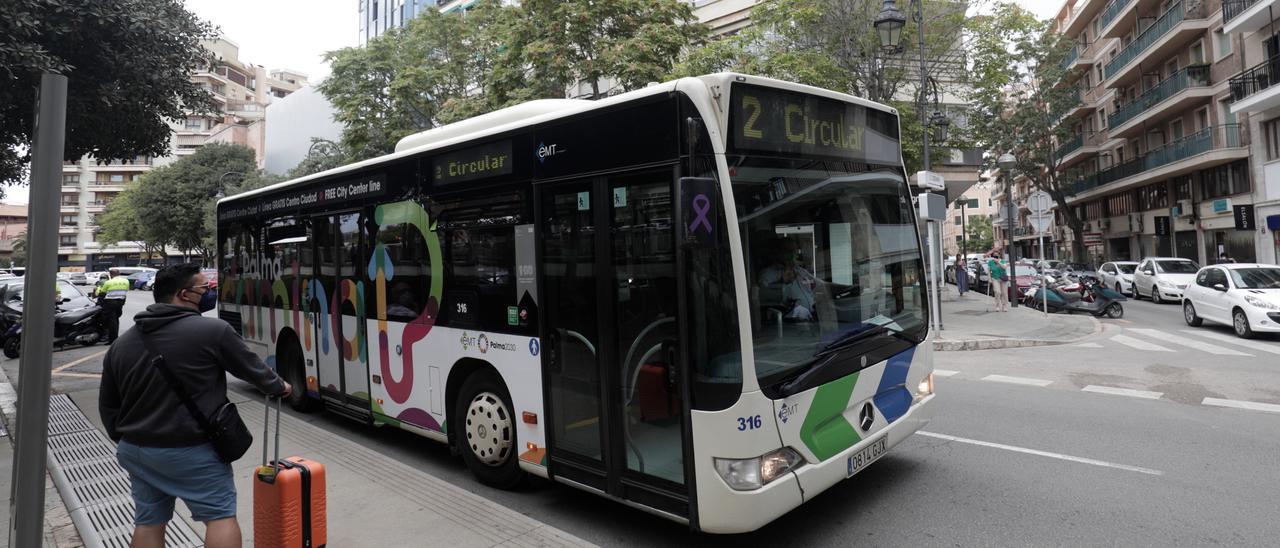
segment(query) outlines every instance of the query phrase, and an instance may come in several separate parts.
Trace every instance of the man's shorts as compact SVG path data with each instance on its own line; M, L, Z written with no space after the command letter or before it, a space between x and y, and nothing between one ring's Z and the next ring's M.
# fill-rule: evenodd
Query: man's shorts
M122 467L128 471L132 486L132 495L135 505L135 525L158 525L166 523L173 517L175 498L181 498L190 510L194 521L204 522L236 516L236 492L231 466L221 461L210 443L188 447L166 448L137 446L122 440L117 446L117 458Z

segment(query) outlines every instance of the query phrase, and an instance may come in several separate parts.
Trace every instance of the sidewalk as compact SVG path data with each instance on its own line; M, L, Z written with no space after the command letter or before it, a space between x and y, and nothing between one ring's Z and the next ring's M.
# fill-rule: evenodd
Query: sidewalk
M1059 313L1046 315L1039 311L1020 306L1003 313L995 312L995 301L987 295L970 291L961 298L954 285L943 284L941 301L943 329L935 335L934 348L941 351L980 350L1070 344L1100 332L1102 328L1101 322L1089 315Z
M303 455L326 465L328 546L448 546L452 548L510 546L593 546L583 540L535 520L315 425L286 413L281 417L280 456ZM232 465L237 485L237 510L246 546L252 545L253 529L252 475L262 456L261 422L265 410L261 399L250 400L234 390L228 394L255 435L255 442L243 458ZM101 429L96 390L71 393L71 400L92 424ZM82 530L81 534L88 540L99 533ZM194 522L190 526L202 536L203 526ZM190 517L179 502L178 511L182 518Z

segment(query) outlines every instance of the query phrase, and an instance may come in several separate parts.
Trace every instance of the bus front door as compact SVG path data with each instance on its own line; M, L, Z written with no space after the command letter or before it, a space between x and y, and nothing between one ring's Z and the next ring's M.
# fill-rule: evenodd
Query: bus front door
M318 311L314 325L314 333L318 343L315 347L319 391L328 406L340 413L362 421L370 415L367 357L364 339L363 313L356 307L361 301L359 294L362 279L360 266L360 215L355 212L314 217L312 221L317 269L315 283L319 286L312 294L311 311Z
M550 474L678 516L689 516L683 433L685 406L681 394L684 374L678 347L678 311L674 214L672 201L673 167L541 186L539 216L542 253L543 307L546 344L543 360L550 423Z

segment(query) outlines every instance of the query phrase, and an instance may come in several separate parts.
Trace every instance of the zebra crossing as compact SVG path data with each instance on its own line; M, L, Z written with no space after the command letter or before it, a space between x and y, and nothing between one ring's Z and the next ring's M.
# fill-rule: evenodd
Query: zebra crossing
M1188 349L1220 356L1253 357L1262 354L1280 355L1280 342L1264 340L1248 340L1208 329L1183 329L1176 332L1147 328L1124 328L1122 333L1109 336L1105 335L1094 342L1075 345L1086 348L1106 348L1107 342L1114 343L1138 350L1152 352L1184 352Z

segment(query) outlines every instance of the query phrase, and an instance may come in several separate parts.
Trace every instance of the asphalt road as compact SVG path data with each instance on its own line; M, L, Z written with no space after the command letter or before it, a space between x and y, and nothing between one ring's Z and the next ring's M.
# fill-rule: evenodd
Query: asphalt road
M321 412L304 418L405 463L602 546L653 546L677 544L894 545L1273 545L1280 529L1275 519L1276 459L1280 446L1280 339L1238 342L1227 328L1189 328L1182 323L1177 306L1129 301L1124 321L1107 321L1104 332L1079 345L991 351L935 353L938 397L936 417L923 434L912 437L858 476L822 494L754 534L732 537L697 535L678 525L562 485L539 481L519 492L502 492L480 485L445 447L404 432L369 428ZM92 401L104 346L71 349L55 354L54 389L59 392L78 392L78 402ZM126 320L149 302L149 295L133 292L127 305ZM16 378L17 361L4 359L0 366ZM232 388L247 392L245 384L233 380Z

